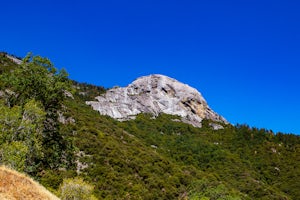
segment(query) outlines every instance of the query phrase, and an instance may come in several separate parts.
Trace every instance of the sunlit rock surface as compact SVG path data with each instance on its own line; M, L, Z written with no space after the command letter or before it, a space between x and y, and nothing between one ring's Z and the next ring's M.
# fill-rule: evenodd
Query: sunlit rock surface
M160 113L164 113L168 114L181 116L183 122L185 122L197 127L201 127L201 121L204 119L210 119L216 122L228 123L224 118L213 111L207 104L207 103L200 93L196 89L191 87L176 80L163 75L156 75L143 76L139 78L126 87L117 87L109 90L103 95L96 97L96 101L88 101L87 104L92 106L93 109L99 111L100 114L107 115L119 120L125 120L134 119L137 114L142 113L149 113L156 116Z

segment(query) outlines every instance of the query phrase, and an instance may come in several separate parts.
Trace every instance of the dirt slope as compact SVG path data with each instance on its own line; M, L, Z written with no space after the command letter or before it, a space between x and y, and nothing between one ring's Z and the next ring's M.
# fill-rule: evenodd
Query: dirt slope
M15 171L2 166L0 166L0 199L3 200L58 200L60 199L51 193L42 186L37 183L30 178L22 174Z

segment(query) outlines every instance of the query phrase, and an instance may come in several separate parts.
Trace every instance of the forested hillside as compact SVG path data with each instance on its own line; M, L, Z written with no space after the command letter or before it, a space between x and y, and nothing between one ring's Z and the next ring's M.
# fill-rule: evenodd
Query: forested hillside
M176 116L162 114L155 118L146 114L139 114L135 120L120 122L106 116L102 116L84 103L105 91L104 88L69 80L66 72L57 70L48 59L29 54L20 66L7 57L5 53L0 53L0 159L1 165L5 165L28 174L48 189L64 199L69 195L77 195L76 183L86 189L86 196L81 196L81 199L236 199L300 199L300 137L292 134L274 133L268 130L253 128L246 125L239 125L221 124L225 129L213 130L208 119L204 121L201 129L178 121ZM66 185L70 186L71 190L66 189Z

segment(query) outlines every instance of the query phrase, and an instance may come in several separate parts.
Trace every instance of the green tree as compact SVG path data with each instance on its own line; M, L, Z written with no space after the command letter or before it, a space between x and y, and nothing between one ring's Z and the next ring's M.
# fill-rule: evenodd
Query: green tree
M15 141L17 142L5 143L1 145L0 146L0 153L1 163L5 165L18 171L23 172L25 169L26 159L26 155L28 155L28 148L23 142Z
M0 102L0 112L2 113L0 116L0 143L1 159L2 163L9 165L17 170L21 171L25 170L27 171L35 166L35 159L43 157L42 148L42 138L43 122L45 117L45 113L40 104L34 100L30 100L23 106L23 110L21 106L15 106L11 108Z
M0 144L2 144L6 142L10 142L15 140L18 135L18 130L20 127L21 117L20 112L21 114L21 107L19 106L15 106L11 108L7 107L4 103L0 101L0 114L1 112L0 119L0 133L1 131L0 138Z
M42 140L41 144L43 148L44 159L40 160L43 164L45 166L58 169L66 160L67 154L72 154L72 146L62 135L60 129L60 125L58 121L58 111L62 109L63 102L66 96L67 91L72 91L71 83L65 70L57 70L49 59L38 56L33 56L32 54L28 54L23 60L22 64L9 73L5 73L0 76L2 82L1 87L2 91L4 91L5 103L11 108L18 106L25 108L26 103L32 99L40 102L46 114L43 120L42 133ZM24 118L28 117L25 112ZM31 148L29 152L33 152Z
M23 60L22 64L10 73L5 73L1 75L1 79L3 82L7 97L7 104L11 107L17 104L22 105L29 99L35 99L43 104L46 110L50 108L57 107L61 106L61 103L65 96L64 94L66 90L71 90L70 83L67 77L68 75L65 70L58 71L52 64L49 59L38 56L33 56L30 52Z

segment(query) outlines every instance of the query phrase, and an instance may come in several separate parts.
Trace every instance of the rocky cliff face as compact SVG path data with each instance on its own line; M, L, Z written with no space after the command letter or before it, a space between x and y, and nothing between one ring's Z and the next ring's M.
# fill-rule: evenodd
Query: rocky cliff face
M142 113L149 113L155 116L162 113L181 116L183 122L189 123L197 127L201 127L201 121L204 119L210 119L216 122L228 123L224 118L213 111L207 104L207 103L200 93L195 89L174 79L161 75L151 75L138 78L126 87L121 87L110 89L104 95L96 97L96 101L88 101L87 104L92 106L93 109L99 111L100 114L107 115L119 120L125 120L134 119L137 114Z

